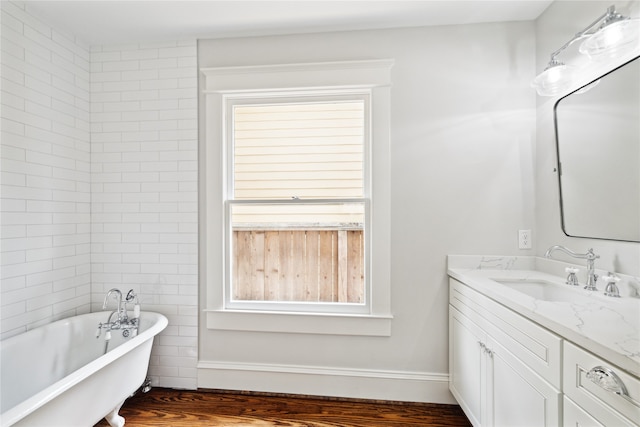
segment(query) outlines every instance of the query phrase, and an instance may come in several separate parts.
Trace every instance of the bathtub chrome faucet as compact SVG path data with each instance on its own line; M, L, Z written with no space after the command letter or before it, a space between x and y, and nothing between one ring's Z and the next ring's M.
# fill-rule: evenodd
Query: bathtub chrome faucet
M601 256L595 254L592 248L588 249L587 253L583 254L578 254L561 245L554 245L549 248L546 252L544 256L547 258L551 258L551 255L554 251L559 250L563 252L572 257L582 259L586 259L587 263L587 280L586 285L583 289L590 290L597 290L596 284L598 276L595 273L595 260Z
M104 328L105 330L105 354L108 348L108 344L111 339L111 331L116 330L121 330L124 337L135 336L137 335L139 325L140 307L137 296L132 289L127 293L124 301L122 293L119 289L114 288L109 290L104 300L102 309L106 309L111 295L115 294L117 298L117 309L111 312L106 323L99 323L98 329L96 333L96 338L100 337ZM133 317L129 317L126 306L128 304L135 304Z
M109 323L111 320L111 316L117 312L118 322L126 321L128 318L126 311L122 309L122 292L118 289L114 288L109 290L104 300L102 308L104 311L107 307L109 298L114 292L117 296L117 302L118 300L117 310L113 312L109 319Z

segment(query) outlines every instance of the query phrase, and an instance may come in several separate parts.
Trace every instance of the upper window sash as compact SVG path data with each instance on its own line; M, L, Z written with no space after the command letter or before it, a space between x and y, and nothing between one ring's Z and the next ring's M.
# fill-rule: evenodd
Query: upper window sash
M235 187L234 178L235 174L234 167L234 152L235 148L234 127L234 107L252 105L271 105L299 103L303 104L337 102L362 101L364 106L363 139L362 175L363 185L362 198L367 199L371 197L370 161L371 141L371 112L370 107L371 93L369 89L358 88L360 89L345 89L325 90L320 92L313 90L303 90L271 93L266 91L259 96L255 93L235 93L222 95L224 109L223 113L225 120L223 138L225 142L226 163L225 168L226 172L225 177L225 199L230 200L236 199L234 195ZM293 194L288 197L297 195Z

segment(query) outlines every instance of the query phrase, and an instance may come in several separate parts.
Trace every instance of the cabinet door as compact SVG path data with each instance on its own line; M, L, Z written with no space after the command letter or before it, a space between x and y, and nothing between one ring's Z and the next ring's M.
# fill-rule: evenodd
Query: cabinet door
M561 393L531 370L504 347L497 342L494 337L488 336L487 341L487 356L488 360L487 371L490 392L488 398L486 424L500 427L535 426L558 426L560 422Z
M482 410L486 396L484 373L486 363L483 348L480 343L484 342L484 333L477 325L450 305L449 312L449 388L473 425L477 427L483 424L481 418Z

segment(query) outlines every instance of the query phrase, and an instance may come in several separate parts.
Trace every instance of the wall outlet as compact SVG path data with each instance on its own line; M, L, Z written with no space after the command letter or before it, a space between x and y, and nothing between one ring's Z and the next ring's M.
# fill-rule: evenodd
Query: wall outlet
M519 230L518 233L518 245L519 249L531 249L532 247L531 236L531 230Z

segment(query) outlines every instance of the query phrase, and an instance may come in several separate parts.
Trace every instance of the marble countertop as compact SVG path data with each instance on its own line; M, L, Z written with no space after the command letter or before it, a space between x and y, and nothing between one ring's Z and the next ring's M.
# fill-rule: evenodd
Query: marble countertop
M585 291L582 286L576 287L566 285L564 268L568 266L586 268L579 264L571 264L535 257L468 256L451 255L448 258L448 275L464 283L479 292L537 323L564 338L582 347L634 375L640 377L640 299L638 293L640 278L617 274L622 279L618 284L621 290L621 298L604 297L603 290L605 285L598 281L598 291ZM511 280L543 280L555 283L576 294L576 299L569 302L539 300L492 279ZM584 284L584 279L579 274L580 282Z

